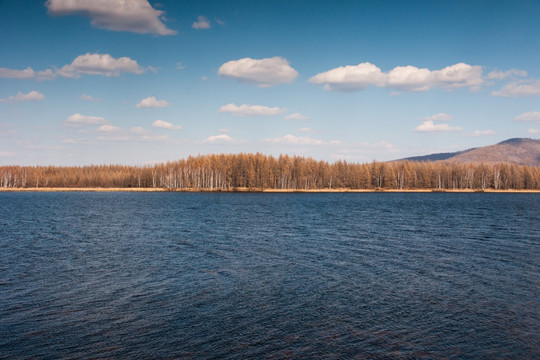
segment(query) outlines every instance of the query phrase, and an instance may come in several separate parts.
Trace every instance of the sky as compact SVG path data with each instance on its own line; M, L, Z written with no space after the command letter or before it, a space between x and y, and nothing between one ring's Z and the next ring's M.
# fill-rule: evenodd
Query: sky
M142 165L177 160L192 155L216 153L250 153L302 155L320 160L360 162L383 161L489 145L514 137L540 138L540 0L484 1L302 1L50 0L0 0L0 165L64 165L115 164Z

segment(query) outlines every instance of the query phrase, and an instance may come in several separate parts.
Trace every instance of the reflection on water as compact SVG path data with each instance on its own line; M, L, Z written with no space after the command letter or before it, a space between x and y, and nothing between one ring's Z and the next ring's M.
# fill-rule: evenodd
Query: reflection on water
M300 358L540 358L540 195L532 194L228 194L167 193L0 193L0 358L214 358L218 359L261 358L295 359Z

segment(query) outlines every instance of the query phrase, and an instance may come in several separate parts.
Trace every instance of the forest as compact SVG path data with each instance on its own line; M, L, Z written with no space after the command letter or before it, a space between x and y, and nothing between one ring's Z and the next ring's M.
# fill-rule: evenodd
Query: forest
M540 167L502 163L496 164L398 161L392 162L350 163L345 161L327 162L299 156L282 155L278 157L257 154L218 154L191 156L186 159L153 165L139 166L112 165L70 166L0 166L0 188L38 188L43 187L76 188L160 188L174 190L233 191L241 189L255 191L267 189L288 190L374 189L393 189L402 190L425 189L442 190L446 189L540 190Z

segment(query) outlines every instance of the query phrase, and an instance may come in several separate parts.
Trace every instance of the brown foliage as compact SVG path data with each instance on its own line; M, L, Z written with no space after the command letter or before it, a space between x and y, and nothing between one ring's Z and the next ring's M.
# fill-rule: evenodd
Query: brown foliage
M540 167L501 163L493 164L471 163L423 162L400 161L396 162L349 163L343 160L332 163L296 156L281 155L277 158L258 153L254 154L216 154L200 156L191 156L186 159L149 166L100 165L77 167L36 166L0 166L0 187L9 188L69 187L78 188L98 187L105 188L150 188L212 190L233 190L237 188L246 188L254 190L272 189L285 190L318 190L342 188L349 189L489 189L540 190Z

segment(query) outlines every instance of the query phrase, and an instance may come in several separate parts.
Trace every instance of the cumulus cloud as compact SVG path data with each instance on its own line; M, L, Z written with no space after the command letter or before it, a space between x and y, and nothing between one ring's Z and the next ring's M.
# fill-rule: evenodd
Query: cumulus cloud
M540 130L534 128L530 128L529 130L528 128L528 133L531 134L536 134L540 133Z
M19 70L4 68L0 68L0 77L5 78L27 79L31 79L35 77L35 73L34 71L31 67L27 67L27 68L23 70Z
M158 100L153 96L142 99L136 106L138 108L158 108L165 107L169 106L169 103L165 100Z
M117 132L121 130L121 128L108 124L104 124L106 125L100 125L102 126L98 127L97 131L102 132Z
M130 136L122 135L114 136L110 136L106 135L108 136L99 136L98 135L97 140L104 141L121 142L131 140L131 138Z
M299 137L292 135L288 134L282 137L270 139L266 139L263 141L277 143L282 143L298 145L321 145L325 144L325 142L321 140L311 138L307 137Z
M40 81L47 80L51 80L59 76L67 78L79 78L82 74L93 75L111 76L115 77L123 73L128 73L141 74L145 72L144 68L138 65L136 61L127 57L123 57L116 59L108 54L92 54L89 53L79 56L74 59L71 64L65 65L59 69L53 70L49 69L41 71L35 71L30 67L23 70L17 70L5 68L0 68L0 78L30 79Z
M454 118L452 115L450 115L443 113L439 113L437 114L423 118L422 120L429 121L448 121Z
M514 118L515 121L522 122L540 122L540 112L538 111L533 111L531 112L527 112L519 115Z
M279 57L271 57L273 58L256 59L248 58L244 58L227 62L222 65L218 70L218 74L222 76L232 78L244 83L256 84L260 87L270 87L278 84L287 83L291 83L297 77L298 72L290 66L286 59Z
M514 81L507 84L499 91L493 91L491 95L498 96L508 97L531 96L540 96L540 80L532 79L530 80L526 80Z
M75 113L67 118L66 121L67 124L78 125L102 125L107 123L107 121L102 117L101 117L82 115L78 113Z
M173 140L167 135L160 135L156 134L149 130L145 129L139 126L138 127L134 127L129 130L130 139L137 141L144 142L167 142Z
M35 79L39 81L50 80L51 80L57 77L53 72L51 69L46 69L48 70L38 71L35 74Z
M321 140L308 137L300 137L289 134L285 135L285 136L277 138L271 138L263 140L264 142L275 143L287 144L294 145L317 145L315 146L324 145L336 145L341 142L334 140L328 142Z
M475 130L471 135L476 137L485 136L495 135L495 132L492 130Z
M10 97L4 99L0 99L0 103L10 103L28 101L41 101L45 100L45 98L43 94L36 91L30 91L29 93L25 94L18 92L18 94L14 96L8 96Z
M97 140L105 141L120 142L126 141L149 142L168 142L172 140L168 135L160 135L156 134L151 131L139 126L131 128L129 131L120 128L109 124L101 126L96 130L103 135L98 136Z
M205 143L235 143L238 141L226 134L221 134L219 135L210 136L203 141Z
M75 58L71 64L64 66L56 72L58 75L69 78L78 78L81 74L110 76L116 77L125 72L129 73L140 74L144 73L145 70L139 66L137 62L127 57L123 57L116 59L108 54L94 54L86 53Z
M139 127L134 127L130 129L130 132L134 134L140 135L149 134L150 132L142 127L138 126Z
M483 82L481 66L473 66L463 63L448 66L440 70L430 70L426 68L419 68L412 66L398 66L388 72L384 72L373 64L366 62L353 66L349 65L336 68L317 74L307 81L317 85L322 85L326 90L345 91L352 91L363 90L369 85L401 91L419 92L426 91L436 88L451 89L468 87L474 90L479 88Z
M180 130L181 128L181 126L172 124L172 123L161 120L157 120L152 123L152 127L156 128L160 128L172 130Z
M172 139L167 135L166 135L146 134L148 135L143 135L139 136L136 140L143 142L170 142Z
M163 23L165 11L153 9L147 0L80 0L48 0L45 4L49 14L58 16L79 14L89 17L93 26L104 29L115 31L124 31L138 33L148 33L158 35L169 35L176 34L176 31L171 30Z
M202 29L208 29L211 27L210 22L205 16L198 16L198 21L197 21L192 24L192 28L199 30Z
M82 96L81 94L80 100L95 102L97 102L101 101L100 99L96 98L93 97L89 95L83 94Z
M306 116L299 113L294 113L286 116L285 117L286 120L307 120L310 119Z
M183 62L177 62L176 67L177 70L181 70L185 69L185 66L181 63Z
M41 71L35 71L30 67L26 67L28 68L22 70L18 70L6 68L0 68L0 78L28 79L36 80L40 81L53 79L57 76L49 69Z
M419 132L450 132L461 131L464 130L460 127L452 127L447 124L436 124L431 120L427 120L422 123L422 124L417 127L416 127L414 131Z
M65 138L60 141L64 144L82 144L89 143L89 140L86 138L81 138L77 139L71 138Z
M513 77L525 77L527 76L527 72L523 70L511 69L510 70L504 71L493 71L487 74L486 79L501 80Z
M223 113L229 113L236 116L272 116L281 114L285 112L286 108L273 107L269 107L260 105L252 105L244 104L238 107L235 103L231 103L221 107L218 112Z

